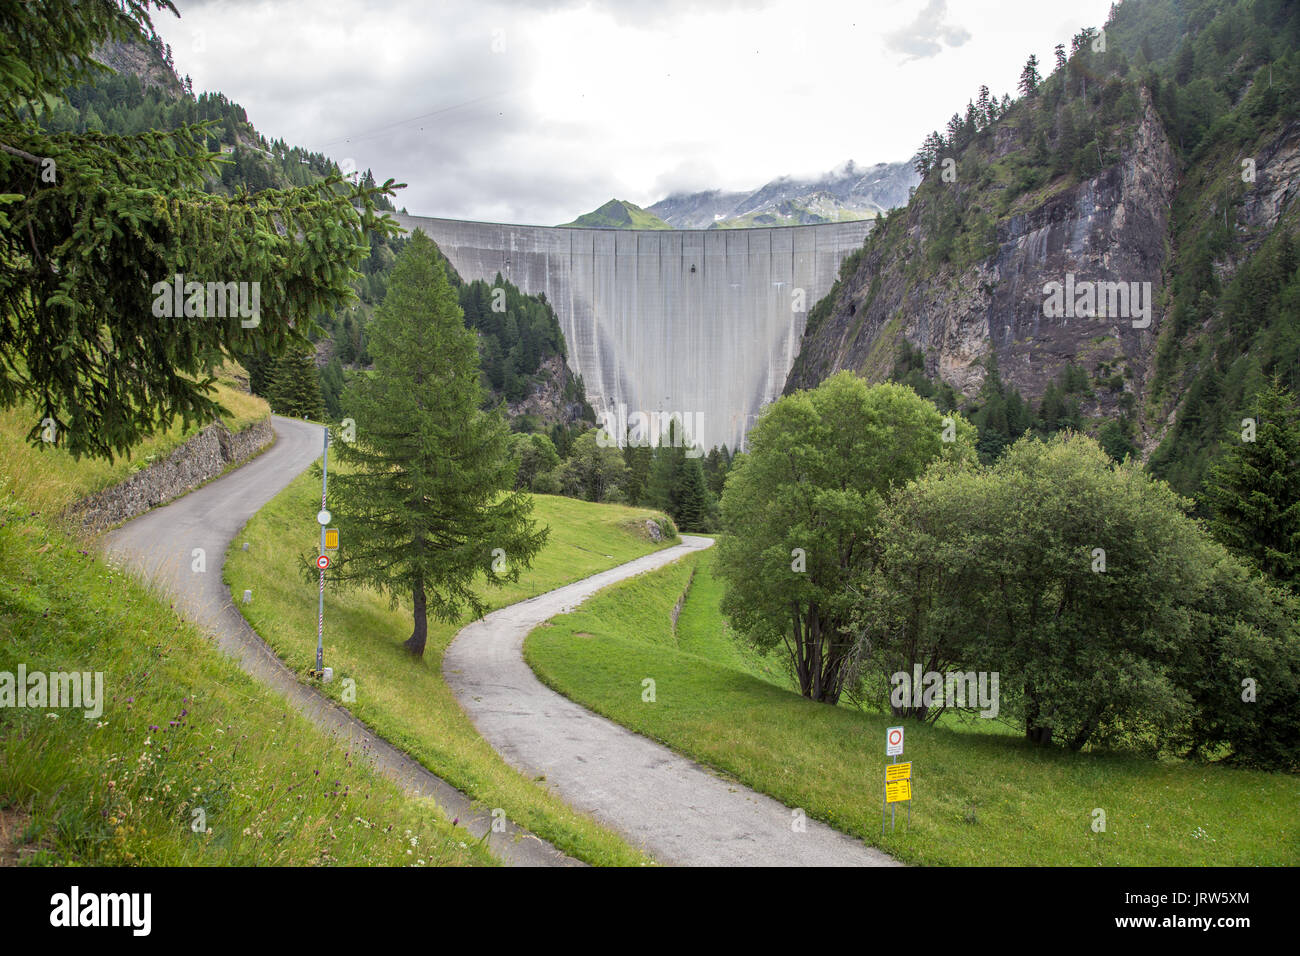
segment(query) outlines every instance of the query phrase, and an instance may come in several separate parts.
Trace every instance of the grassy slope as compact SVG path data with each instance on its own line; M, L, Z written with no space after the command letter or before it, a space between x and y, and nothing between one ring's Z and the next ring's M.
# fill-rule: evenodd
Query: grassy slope
M0 708L0 815L22 822L18 846L0 847L0 855L44 864L135 865L491 864L493 859L463 830L450 826L429 803L411 799L362 761L355 765L340 747L256 683L135 579L114 570L8 496L0 496L0 669L103 671L105 708L97 721L79 711ZM204 808L206 832L192 833L193 808Z
M708 552L604 591L575 612L534 631L525 643L526 658L542 680L584 705L912 863L968 865L1203 865L1300 864L1300 780L1288 776L1100 753L1073 754L1038 749L1004 733L963 732L908 722L907 757L914 761L915 798L910 829L901 821L895 834L880 837L884 730L895 718L809 702L786 688L780 670L728 645L718 604L721 589L710 570L713 555ZM673 638L669 614L687 577L690 560L700 564ZM656 679L656 703L641 702L641 680ZM1091 831L1094 808L1106 811L1106 832Z
M580 216L572 222L563 224L562 227L610 228L653 230L669 230L674 228L655 215L630 202L619 200L612 200L598 209Z
M29 410L0 410L0 671L103 671L106 703L99 720L86 720L80 712L0 708L0 814L19 845L0 845L0 858L51 864L137 865L492 864L494 859L463 830L450 826L428 802L411 799L363 762L355 767L343 749L255 683L148 589L99 560L46 518L76 500L123 479L169 453L197 430L175 427L149 439L115 462L75 461L63 451L26 445ZM267 404L225 381L217 396L230 413L223 420L234 431L267 417ZM207 826L203 835L191 831L193 808L204 808Z
M323 688L385 738L423 763L428 769L490 808L503 807L508 817L575 856L595 864L642 864L647 859L614 833L576 811L507 765L479 735L441 677L443 653L460 626L431 622L424 660L414 663L399 646L412 629L408 598L393 608L387 598L370 590L326 588L325 661L335 669L336 680ZM314 664L317 584L303 579L298 566L304 555L314 555L317 530L313 517L319 506L319 477L301 476L257 515L236 539L228 556L224 576L236 596L251 587L255 595L251 605L238 605L255 629L295 671L302 675ZM491 607L504 606L593 574L656 549L653 544L627 526L653 512L538 495L535 515L551 528L551 541L519 584L488 593ZM345 678L355 680L355 702L342 701Z
M0 495L7 493L19 497L30 509L45 514L54 514L81 498L122 481L153 463L163 459L200 429L199 424L183 430L178 419L167 431L155 434L132 449L130 457L118 457L112 462L87 459L76 461L63 448L32 447L25 436L39 415L29 407L0 408ZM271 413L264 400L236 389L229 380L219 379L215 399L230 412L222 420L231 431L237 431L265 418Z

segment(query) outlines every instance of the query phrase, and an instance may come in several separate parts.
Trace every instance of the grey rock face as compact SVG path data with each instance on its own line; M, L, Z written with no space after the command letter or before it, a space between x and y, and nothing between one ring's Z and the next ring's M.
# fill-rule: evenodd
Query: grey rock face
M796 227L711 231L642 231L507 225L398 215L394 216L405 229L420 228L432 238L464 279L493 281L498 272L528 294L543 293L556 312L566 341L570 369L583 378L589 402L600 420L627 421L635 413L681 413L694 440L705 449L724 444L737 450L762 407L780 394L799 348L809 308L830 289L844 257L861 246L873 223L862 221Z
M1131 368L1135 380L1126 387L1140 387L1162 317L1159 297L1165 263L1169 210L1178 182L1179 166L1159 118L1149 99L1120 160L1092 178L1060 190L997 224L995 252L959 271L948 265L909 272L909 265L924 254L926 244L938 237L927 234L923 210L915 203L906 212L907 241L888 255L872 249L844 283L828 319L806 338L786 390L812 387L841 369L852 369L872 380L886 379L895 360L897 343L904 339L926 350L929 374L938 376L969 398L977 393L985 377L985 359L995 352L1002 379L1034 402L1070 361L1092 368L1102 360ZM1148 285L1156 300L1147 325L1098 309L1094 317L1049 317L1044 310L1045 285L1064 282L1069 275L1081 283L1116 281ZM993 149L1004 152L1024 144L1016 127L998 129ZM1114 405L1118 397L1107 395L1098 398Z

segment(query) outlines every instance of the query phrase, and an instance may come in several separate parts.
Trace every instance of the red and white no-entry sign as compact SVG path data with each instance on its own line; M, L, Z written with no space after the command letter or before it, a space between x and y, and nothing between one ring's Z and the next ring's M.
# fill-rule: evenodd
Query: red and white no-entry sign
M316 566L322 571L328 568L330 564L330 559L327 555L321 554L316 561Z
M902 755L904 751L904 729L902 726L887 728L887 741L886 756Z

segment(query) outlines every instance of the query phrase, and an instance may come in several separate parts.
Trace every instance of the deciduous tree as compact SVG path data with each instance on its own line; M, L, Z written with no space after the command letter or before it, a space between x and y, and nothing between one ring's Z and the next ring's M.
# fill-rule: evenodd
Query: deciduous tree
M888 496L938 458L973 456L974 429L959 416L947 421L935 406L906 387L892 383L870 386L850 372L842 372L813 389L782 397L767 408L749 434L749 453L736 459L722 498L722 521L727 534L719 540L718 566L727 586L723 607L733 625L758 648L785 647L804 697L835 704L850 679L854 637L846 631L855 604L849 585L860 577L871 559L873 530Z

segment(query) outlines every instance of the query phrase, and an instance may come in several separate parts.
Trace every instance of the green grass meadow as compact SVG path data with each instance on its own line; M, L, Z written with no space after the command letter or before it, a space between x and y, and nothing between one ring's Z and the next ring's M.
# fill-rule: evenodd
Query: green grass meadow
M451 825L430 801L411 798L244 673L197 629L181 620L164 597L99 558L94 546L60 526L54 516L74 502L162 459L197 430L176 424L114 461L75 460L64 451L26 443L31 413L15 408L0 413L0 673L68 671L103 673L103 713L91 720L80 710L0 706L0 865L495 865L487 849L465 830ZM269 415L266 403L224 380L217 387L227 426L236 431Z
M29 406L17 406L0 410L0 495L9 494L32 510L53 516L76 501L120 482L166 457L200 430L202 425L194 422L187 430L178 419L167 429L150 436L131 449L130 456L118 456L113 461L85 458L76 460L62 448L31 444L27 440L27 432L38 419L38 413ZM214 398L228 411L221 419L229 430L238 431L268 417L271 409L264 400L240 390L232 376L245 373L235 365L221 371L215 386Z
M0 670L103 672L103 713L89 720L82 710L0 707L0 859L8 863L46 865L491 865L494 861L482 844L441 817L433 803L409 797L245 674L195 628L180 620L168 604L128 574L113 568L10 498L0 508Z
M383 737L487 808L502 808L510 819L585 862L607 865L643 865L651 860L615 833L548 792L544 780L531 780L509 766L476 731L441 676L443 653L461 626L431 621L424 659L415 662L399 645L411 634L410 596L402 595L395 608L386 596L370 589L329 587L327 577L325 623L325 663L335 670L335 680L321 688ZM238 606L253 627L303 680L314 665L318 585L315 578L305 579L298 568L305 556L314 557L318 532L314 517L319 506L320 478L304 473L260 512L232 544L223 575L234 596L251 587L253 603ZM484 591L491 608L501 607L586 577L660 548L645 536L644 522L654 511L588 503L562 497L536 496L535 517L552 530L545 548L518 584ZM344 700L346 679L354 681L355 700Z
M1031 746L1001 725L981 731L982 720L946 727L906 721L906 754L913 763L914 796L910 827L902 804L896 829L881 836L885 728L898 722L888 715L808 701L794 691L779 656L764 657L735 642L718 608L722 587L713 572L713 552L707 551L606 589L573 612L534 630L525 644L526 659L543 681L577 702L909 863L940 865L1300 865L1300 780L1292 776L1101 752L1074 753ZM691 587L674 630L670 612L689 581ZM656 702L642 702L642 680L655 680ZM1094 831L1097 809L1105 813L1105 831Z

